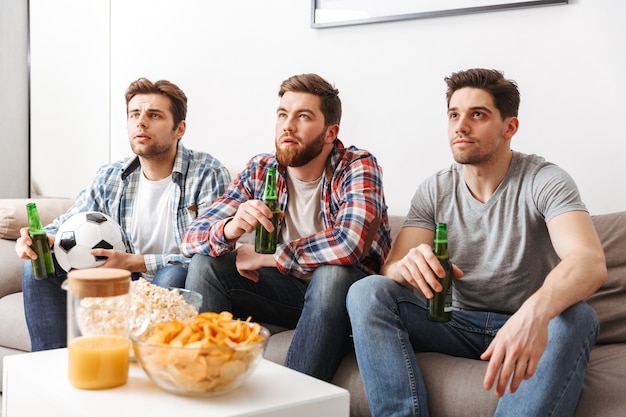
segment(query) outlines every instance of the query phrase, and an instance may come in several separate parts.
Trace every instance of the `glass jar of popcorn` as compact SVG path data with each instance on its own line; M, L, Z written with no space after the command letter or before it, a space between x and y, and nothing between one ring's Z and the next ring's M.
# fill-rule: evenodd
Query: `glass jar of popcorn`
M103 389L123 385L127 382L129 366L129 335L130 325L129 314L131 273L125 270L110 268L91 268L70 271L64 284L68 297L67 307L68 321L68 369L69 381L74 387L82 389Z

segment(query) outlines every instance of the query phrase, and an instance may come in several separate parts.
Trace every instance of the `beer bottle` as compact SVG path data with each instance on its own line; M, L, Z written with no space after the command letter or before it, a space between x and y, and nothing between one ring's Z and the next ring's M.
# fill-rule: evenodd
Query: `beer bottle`
M261 223L257 224L255 242L255 252L265 254L271 254L275 253L277 241L279 217L280 210L278 200L276 182L276 168L268 168L266 176L266 179L264 191L262 198L263 202L269 207L273 214L272 221L274 228L273 232L269 232Z
M32 242L31 248L37 253L37 259L31 260L34 275L35 279L42 280L54 275L55 270L46 231L43 229L37 208L35 203L27 203L28 229Z
M447 228L445 223L438 223L436 229L433 248L433 252L446 272L443 278L437 277L442 287L442 291L438 292L434 292L434 297L428 301L428 319L432 321L441 322L445 322L450 320L452 313L452 266L449 260L447 234Z

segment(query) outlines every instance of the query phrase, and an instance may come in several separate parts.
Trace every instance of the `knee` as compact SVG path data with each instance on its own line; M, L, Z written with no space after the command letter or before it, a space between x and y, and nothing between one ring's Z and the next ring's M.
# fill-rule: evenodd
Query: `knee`
M337 265L325 265L317 268L313 273L308 291L312 294L316 294L324 300L339 296L345 299L348 290L353 283L366 274L360 272L357 268Z
M152 283L158 286L167 287L184 288L187 274L187 268L179 265L170 265L159 269L153 279Z
M580 301L571 306L562 313L566 320L578 324L583 328L598 328L599 326L598 319L595 311L590 305L585 302Z
M221 258L215 258L207 255L195 254L192 258L189 264L187 274L187 279L193 281L207 276L208 272L214 269L216 262Z
M553 320L551 324L551 333L556 337L562 337L574 340L582 340L586 337L590 345L594 345L599 333L599 324L597 316L594 309L586 303L581 301L569 307Z
M235 263L235 252L230 252L218 257L195 254L192 258L189 265L186 278L185 287L189 289L194 289L198 286L204 285L204 283L222 277L231 277L238 272Z
M206 268L206 266L210 264L212 258L208 256L199 254L195 254L191 259L190 263L189 264L189 269L201 269Z
M370 275L358 281L351 286L348 291L346 300L349 313L357 315L361 312L367 314L371 313L371 309L375 307L380 289L383 288L390 283L395 283L391 280L381 275Z
M197 283L202 281L207 274L206 273L210 266L210 262L211 258L205 255L195 254L192 258L188 266L188 268L185 283L185 287L189 289L193 289L196 287Z

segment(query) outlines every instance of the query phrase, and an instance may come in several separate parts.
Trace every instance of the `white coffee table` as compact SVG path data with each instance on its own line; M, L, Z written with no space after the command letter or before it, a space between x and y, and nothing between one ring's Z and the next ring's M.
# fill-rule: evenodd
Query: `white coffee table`
M69 384L67 376L67 348L48 351L13 355L4 357L2 408L2 417L72 417L77 416L102 417L136 417L146 415L153 417L194 416L228 417L232 416L303 417L349 417L349 392L343 389L281 366L264 359L248 380L234 391L210 398L187 397L171 394L158 388L145 374L137 363L131 364L128 384L118 388L92 391L75 389Z

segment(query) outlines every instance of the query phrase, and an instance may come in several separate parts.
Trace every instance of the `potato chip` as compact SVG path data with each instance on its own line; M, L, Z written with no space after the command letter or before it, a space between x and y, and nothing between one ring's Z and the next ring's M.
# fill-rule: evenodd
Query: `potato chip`
M223 391L231 386L235 386L249 374L261 357L264 345L255 342L265 341L269 334L257 323L252 323L250 317L246 320L234 319L230 312L207 312L198 314L192 321L175 320L153 326L142 336L142 340L150 345L137 344L135 348L138 353L137 357L142 366L155 382L169 391L188 394L193 393L199 394Z

